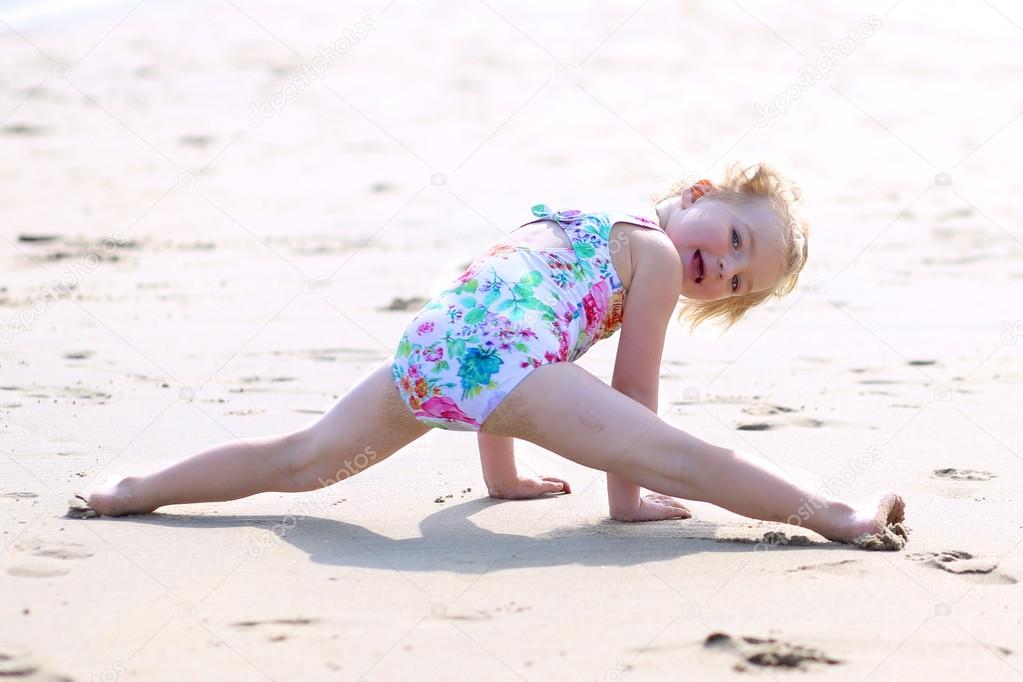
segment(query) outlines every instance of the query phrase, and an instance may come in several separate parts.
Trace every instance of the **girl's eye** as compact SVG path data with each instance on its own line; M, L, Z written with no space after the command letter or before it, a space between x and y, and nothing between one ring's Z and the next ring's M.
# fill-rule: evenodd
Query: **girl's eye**
M733 248L738 249L740 244L740 239L737 231L733 229L732 232L732 242Z
M731 282L731 288L733 292L737 291L739 287L739 279L738 275L733 275Z

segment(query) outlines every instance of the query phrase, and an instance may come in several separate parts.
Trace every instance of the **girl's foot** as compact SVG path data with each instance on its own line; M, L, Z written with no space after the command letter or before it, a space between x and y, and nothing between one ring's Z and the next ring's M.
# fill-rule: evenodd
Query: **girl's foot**
M897 550L902 549L908 537L908 532L901 524L905 517L905 504L901 497L893 493L886 493L871 501L854 507L848 518L830 539L857 545L866 549L878 549Z
M107 516L117 516L129 514L140 514L149 513L155 510L158 506L144 503L138 496L138 483L140 479L136 477L126 477L115 483L109 483L91 493L88 498L88 504L97 514Z

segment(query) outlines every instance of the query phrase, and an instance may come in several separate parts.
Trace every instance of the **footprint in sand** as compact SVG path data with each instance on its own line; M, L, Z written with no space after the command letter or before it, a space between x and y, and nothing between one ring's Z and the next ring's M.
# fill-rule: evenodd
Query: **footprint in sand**
M947 210L936 216L935 220L938 222L944 222L949 220L970 218L974 215L974 211L969 208L958 208L956 209Z
M819 650L792 644L772 638L767 639L752 637L734 637L726 633L717 632L707 636L703 648L729 654L738 658L738 662L733 666L735 670L741 672L747 670L747 664L763 667L776 667L805 670L804 664L811 662L832 665L842 663L840 659L834 658Z
M46 128L27 124L10 124L0 129L4 134L19 136L36 136L45 134L47 132Z
M27 538L14 544L14 551L27 556L23 559L7 567L6 574L17 577L55 577L69 574L73 561L90 557L92 553L80 543L55 541L49 541L39 538Z
M782 417L782 423L776 422L755 422L741 423L736 426L737 430L750 431L762 431L775 429L785 425L809 428L818 428L824 425L823 421L810 417L792 415ZM779 406L758 406L751 408L742 408L743 412L753 415L769 415L795 412L792 408L786 408Z
M187 134L178 138L178 142L183 145L204 148L208 146L213 142L213 138L209 135L197 134Z
M763 404L765 405L756 405L744 407L740 410L744 413L755 416L767 416L779 414L796 412L797 409L778 405Z
M266 632L266 637L268 641L277 642L286 640L290 637L289 628L297 626L302 626L315 625L319 623L319 619L305 618L289 618L233 622L230 626L242 629L258 629Z
M943 468L932 471L932 477L937 478L960 481L988 481L998 476L988 471L965 469Z
M29 234L23 233L18 235L18 243L35 243L39 244L43 243L47 243L59 240L61 238L59 235L47 234Z
M388 305L378 309L388 311L414 311L418 310L427 303L428 299L420 296L415 296L407 298L394 297Z
M36 682L71 682L72 678L45 672L40 662L32 656L28 650L23 648L9 645L0 645L0 679L29 680Z
M776 425L764 422L754 422L752 423L739 424L736 426L737 430L750 431L762 431L774 428Z
M848 559L837 561L803 565L787 570L786 573L807 573L814 577L823 577L813 575L816 573L821 573L833 575L864 575L866 572L861 566L859 561L855 559Z
M318 623L318 620L309 618L287 618L285 619L271 619L259 621L241 621L230 624L232 627L247 628L252 628L264 625L286 625L295 626L310 625Z
M272 383L282 383L296 381L296 377L286 377L288 376L274 377L249 376L239 378L240 383L247 384L254 384L267 382Z
M820 420L808 417L794 417L787 420L787 423L796 426L811 428L818 428L824 425L824 422Z
M26 499L37 498L38 496L36 493L24 491L18 491L14 492L11 492L0 494L0 498L9 499Z
M906 555L906 559L943 570L955 574L964 576L976 582L991 584L1014 584L1018 582L1014 577L996 570L998 565L998 560L990 557L976 557L967 552L958 550L945 550L947 551L915 553Z
M27 577L38 578L57 577L66 575L71 571L68 567L52 564L43 564L39 563L31 564L23 564L10 565L6 570L7 574L16 577Z

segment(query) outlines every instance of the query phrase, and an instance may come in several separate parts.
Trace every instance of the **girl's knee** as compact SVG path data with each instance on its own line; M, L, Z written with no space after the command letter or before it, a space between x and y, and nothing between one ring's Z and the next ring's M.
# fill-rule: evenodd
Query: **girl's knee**
M347 480L390 455L392 450L385 443L376 448L370 444L371 440L363 434L357 434L345 437L313 429L295 434L294 460L292 464L293 475L307 482L309 489L324 487Z

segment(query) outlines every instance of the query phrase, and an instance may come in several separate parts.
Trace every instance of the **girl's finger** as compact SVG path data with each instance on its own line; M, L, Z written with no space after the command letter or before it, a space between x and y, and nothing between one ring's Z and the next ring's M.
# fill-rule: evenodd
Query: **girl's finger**
M660 506L664 509L666 513L670 514L671 518L688 518L692 515L685 508L680 505L676 505L660 503Z
M566 493L570 493L571 491L570 486L568 482L562 479L554 477L545 476L541 478L545 481L560 483L563 487L562 491Z

